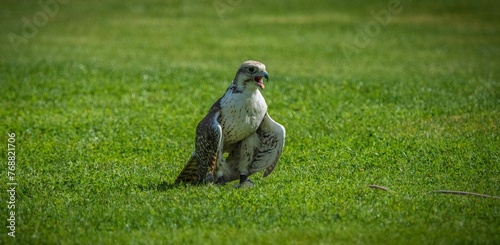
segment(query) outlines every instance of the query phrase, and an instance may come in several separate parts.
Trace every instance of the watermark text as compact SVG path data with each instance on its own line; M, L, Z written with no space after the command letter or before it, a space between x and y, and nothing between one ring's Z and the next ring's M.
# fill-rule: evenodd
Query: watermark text
M16 177L16 137L15 133L9 133L7 141L7 156L8 168L7 175L8 179L7 184L8 187L7 192L9 193L7 202L8 212L8 220L7 218L8 225L7 227L8 231L8 235L15 238L16 226L16 212L15 214L16 206L16 188L17 184Z
M403 7L400 0L389 0L386 8L379 11L371 11L372 20L367 23L357 31L355 36L351 43L342 43L342 50L345 58L349 61L351 60L351 56L355 54L359 54L361 50L367 47L371 41L381 33L383 28L387 27L392 21L392 17L399 14L403 11Z
M49 19L54 17L59 11L61 4L67 4L70 0L39 0L38 3L39 7L42 9L35 13L29 18L24 16L21 20L23 25L19 33L10 32L7 36L10 43L15 50L17 50L21 44L27 44L29 40L35 37L38 33L40 28L46 26L49 21Z

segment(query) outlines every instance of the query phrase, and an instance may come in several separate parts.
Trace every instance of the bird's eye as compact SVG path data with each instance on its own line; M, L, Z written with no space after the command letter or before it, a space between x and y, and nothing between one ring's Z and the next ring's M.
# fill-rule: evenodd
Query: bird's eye
M255 73L257 70L257 68L255 67L249 67L248 70L250 73Z

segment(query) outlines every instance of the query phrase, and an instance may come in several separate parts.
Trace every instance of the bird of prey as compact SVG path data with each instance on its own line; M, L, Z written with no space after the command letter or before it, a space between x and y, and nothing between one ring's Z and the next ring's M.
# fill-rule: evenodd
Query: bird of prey
M195 150L186 165L176 179L174 184L185 183L197 184L212 183L224 184L231 181L240 179L237 187L251 187L254 183L247 177L264 169L264 177L268 176L275 168L283 151L285 138L285 128L270 117L267 111L267 105L260 91L264 89L264 78L268 81L268 74L263 63L256 61L245 61L239 68L234 79L222 97L213 104L208 113L199 123L196 129Z

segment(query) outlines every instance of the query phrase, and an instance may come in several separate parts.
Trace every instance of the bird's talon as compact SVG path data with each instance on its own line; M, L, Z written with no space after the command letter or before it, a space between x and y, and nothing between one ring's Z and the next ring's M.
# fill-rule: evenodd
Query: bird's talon
M249 179L248 179L243 182L239 184L235 185L235 188L249 188L254 187L254 185L253 181L252 181Z
M208 173L210 174L207 174L204 180L204 183L212 183L214 182L214 178L212 174Z
M218 177L216 183L220 185L225 185L226 183L226 182L222 176L220 177Z

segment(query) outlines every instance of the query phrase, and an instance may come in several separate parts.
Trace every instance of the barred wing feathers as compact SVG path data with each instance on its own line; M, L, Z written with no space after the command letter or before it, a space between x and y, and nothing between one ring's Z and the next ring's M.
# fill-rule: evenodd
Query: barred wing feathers
M175 181L175 185L182 182L186 183L199 184L207 182L213 182L213 174L219 157L221 157L222 147L222 129L218 121L219 113L217 103L216 103L205 118L199 123L196 130L195 151Z
M283 151L285 140L285 128L281 125L276 122L267 114L266 114L261 124L257 130L257 134L260 140L260 144L255 153L254 160L251 164L251 168L250 172L255 172L259 171L265 167L265 170L263 176L265 177L269 175L275 168Z

